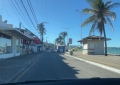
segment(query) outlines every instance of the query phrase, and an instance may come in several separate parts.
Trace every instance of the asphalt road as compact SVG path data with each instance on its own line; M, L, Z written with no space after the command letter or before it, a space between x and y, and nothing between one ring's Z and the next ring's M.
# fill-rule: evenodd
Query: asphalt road
M91 78L95 77L106 78L120 78L120 74L115 73L101 68L81 61L64 55L65 54L59 54L55 52L44 52L38 59L37 61L28 68L21 74L15 79L15 82L35 80L39 80L56 79L69 79L86 78Z

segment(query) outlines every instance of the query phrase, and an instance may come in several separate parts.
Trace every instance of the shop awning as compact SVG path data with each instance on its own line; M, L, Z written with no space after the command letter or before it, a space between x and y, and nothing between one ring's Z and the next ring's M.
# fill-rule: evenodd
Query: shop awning
M104 37L96 36L90 36L86 37L81 40L77 41L78 42L83 42L89 40L105 40ZM110 38L106 38L107 41L112 39L110 39Z
M23 39L30 39L32 38L28 37L18 30L14 29L15 30L8 30L8 31L13 33L13 35L15 35Z
M17 36L23 39L27 39L28 40L33 38L29 36L28 36L21 32L17 29L10 27L6 27L0 26L0 31L6 31L12 34L12 35Z

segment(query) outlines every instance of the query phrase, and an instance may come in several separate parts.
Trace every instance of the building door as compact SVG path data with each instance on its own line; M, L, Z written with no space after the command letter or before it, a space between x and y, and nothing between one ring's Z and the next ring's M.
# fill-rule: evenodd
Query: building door
M37 51L40 52L40 47L42 46L37 46Z

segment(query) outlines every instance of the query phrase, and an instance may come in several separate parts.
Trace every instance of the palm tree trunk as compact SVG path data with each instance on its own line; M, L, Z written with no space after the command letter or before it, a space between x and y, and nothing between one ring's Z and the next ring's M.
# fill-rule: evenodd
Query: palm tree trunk
M64 37L64 44L66 47L65 39Z
M104 26L104 22L103 24L103 28L104 36L105 42L104 40L105 44L105 56L107 56L107 46L106 35Z

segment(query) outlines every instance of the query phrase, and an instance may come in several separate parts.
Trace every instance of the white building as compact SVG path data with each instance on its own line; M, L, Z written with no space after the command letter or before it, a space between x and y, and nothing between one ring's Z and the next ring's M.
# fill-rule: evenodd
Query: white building
M104 37L101 37L101 38L98 36L88 36L90 37L86 37L81 40L77 41L80 42L83 44L83 54L102 54L100 55L104 54ZM106 39L107 41L112 39L109 38Z
M25 54L25 52L27 52L33 47L35 47L30 45L31 44L22 44L21 41L22 40L24 39L25 40L29 42L29 41L33 39L33 35L35 34L32 34L32 36L25 30L23 30L19 28L13 28L13 25L11 24L7 24L7 21L2 22L4 21L2 21L2 17L0 14L0 58L7 58L11 57L18 56L21 54ZM38 48L34 49L35 51L36 52L37 52L36 49Z

